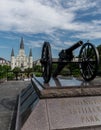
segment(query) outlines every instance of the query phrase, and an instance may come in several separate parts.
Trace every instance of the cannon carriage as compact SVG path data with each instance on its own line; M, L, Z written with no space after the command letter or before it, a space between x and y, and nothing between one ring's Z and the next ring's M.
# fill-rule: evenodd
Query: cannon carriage
M96 76L99 64L99 54L97 48L92 44L88 42L87 43L83 43L83 41L78 41L78 42L71 46L70 48L62 50L59 53L59 58L56 59L52 58L51 47L49 43L50 42L44 42L42 49L41 59L40 61L42 65L43 71L43 78L45 83L48 83L51 77L52 75L54 78L58 77L57 76L60 72L67 64L74 63L78 63L79 65L80 71L82 76L85 81L89 81L93 80ZM81 46L80 53L79 51L79 56L74 60L75 58L73 54L73 51L79 47ZM53 76L52 74L51 76L52 70L52 63L57 63L57 67L55 71L53 72Z

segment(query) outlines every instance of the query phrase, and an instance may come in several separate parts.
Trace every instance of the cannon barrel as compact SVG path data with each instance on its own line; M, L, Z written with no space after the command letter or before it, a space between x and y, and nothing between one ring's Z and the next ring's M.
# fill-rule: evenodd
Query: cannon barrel
M78 41L78 42L71 46L70 48L63 50L60 51L59 56L60 62L62 60L66 60L71 61L72 60L74 56L73 55L73 51L79 47L83 44L83 41Z
M69 48L64 51L68 52L71 52L82 45L83 45L83 41L79 41L73 45Z

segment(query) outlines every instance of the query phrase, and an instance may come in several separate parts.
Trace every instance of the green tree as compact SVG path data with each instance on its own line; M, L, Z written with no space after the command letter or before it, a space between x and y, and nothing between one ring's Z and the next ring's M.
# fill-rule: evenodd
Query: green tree
M42 76L42 66L38 65L34 65L34 68L33 68L35 76L39 77Z
M35 65L34 68L34 72L41 72L42 70L41 66L39 65Z
M18 75L21 71L22 70L18 67L15 67L13 70L14 75L15 73L16 80L18 80Z
M0 79L4 78L3 77L3 67L4 66L0 65Z
M2 65L4 66L0 65L0 79L7 78L8 72L9 71L11 70L11 67L7 65Z
M27 73L27 77L31 76L33 72L33 68L27 68L26 70L25 68L25 73Z

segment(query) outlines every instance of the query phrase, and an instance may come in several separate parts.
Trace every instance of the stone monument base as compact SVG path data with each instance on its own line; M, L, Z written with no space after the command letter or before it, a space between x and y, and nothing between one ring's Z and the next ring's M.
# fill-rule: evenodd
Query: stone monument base
M48 84L44 84L43 80L40 76L39 78L34 77L32 80L32 87L28 88L21 93L19 97L18 114L16 124L16 130L101 130L101 88L100 81L98 78L91 82L84 82L83 80L79 80L74 78L70 78L64 79L65 78L51 79L52 80Z
M101 95L101 81L100 81L101 79L97 78L93 81L89 82L87 82L81 79L77 79L73 77L64 78L62 77L63 78L58 78L54 79L52 78L48 84L45 84L43 78L41 77L36 77L32 79L32 83L36 90L40 98L55 98L59 97L57 98L66 97L74 97L91 96L97 96Z

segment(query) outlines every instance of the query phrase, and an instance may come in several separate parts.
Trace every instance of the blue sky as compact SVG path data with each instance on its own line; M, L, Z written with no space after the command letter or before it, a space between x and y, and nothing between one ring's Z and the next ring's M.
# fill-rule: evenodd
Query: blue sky
M52 53L53 57L57 57L58 53L61 49L67 48L73 44L80 40L83 40L84 44L88 39L89 41L97 46L101 43L101 0L0 0L0 57L10 60L10 57L12 48L14 48L15 55L17 55L19 50L19 46L21 38L22 37L24 38L25 50L27 56L29 53L29 49L32 48L34 60L39 59L41 54L41 49L44 41L49 41L51 45L52 49Z

